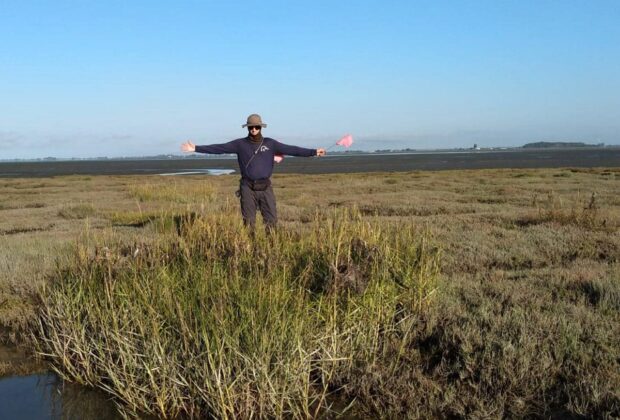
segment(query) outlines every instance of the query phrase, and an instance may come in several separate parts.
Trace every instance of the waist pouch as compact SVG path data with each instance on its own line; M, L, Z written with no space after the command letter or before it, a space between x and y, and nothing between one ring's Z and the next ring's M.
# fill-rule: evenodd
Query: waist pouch
M248 186L254 191L265 191L271 184L271 182L269 178L265 179L261 179L252 181L253 180L246 179L242 179L242 183L243 183Z

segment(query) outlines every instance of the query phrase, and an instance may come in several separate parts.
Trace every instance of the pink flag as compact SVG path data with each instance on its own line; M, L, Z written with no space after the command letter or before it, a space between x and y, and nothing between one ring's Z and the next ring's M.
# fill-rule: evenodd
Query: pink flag
M350 147L353 143L353 140L352 135L348 134L344 136L340 139L340 140L336 142L336 144L342 146L346 147Z
M274 158L275 163L279 163L283 161L284 157L284 156L280 154L276 154L275 153Z

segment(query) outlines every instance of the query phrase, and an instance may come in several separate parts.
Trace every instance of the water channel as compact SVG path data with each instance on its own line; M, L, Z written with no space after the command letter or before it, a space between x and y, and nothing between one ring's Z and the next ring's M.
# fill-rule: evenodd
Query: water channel
M15 375L0 377L0 419L64 419L105 420L122 418L115 405L106 394L90 388L62 381L56 374L46 371L25 375ZM27 356L14 347L0 345L0 363L18 366L27 363Z

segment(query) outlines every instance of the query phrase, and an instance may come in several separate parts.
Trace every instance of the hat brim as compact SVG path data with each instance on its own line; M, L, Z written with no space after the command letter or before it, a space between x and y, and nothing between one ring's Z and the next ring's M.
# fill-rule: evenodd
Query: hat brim
M247 123L242 125L242 128L246 128L248 126L254 126L259 125L263 128L266 128L267 126L268 125L263 123L261 124L255 124Z

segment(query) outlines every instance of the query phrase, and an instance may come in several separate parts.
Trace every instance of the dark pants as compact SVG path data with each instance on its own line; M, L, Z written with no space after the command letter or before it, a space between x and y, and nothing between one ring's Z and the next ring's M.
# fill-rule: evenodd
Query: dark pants
M240 183L240 201L243 220L245 225L253 229L256 221L256 211L259 209L268 232L275 228L277 223L277 216L275 196L271 184L264 191L255 191L250 186L243 182Z

